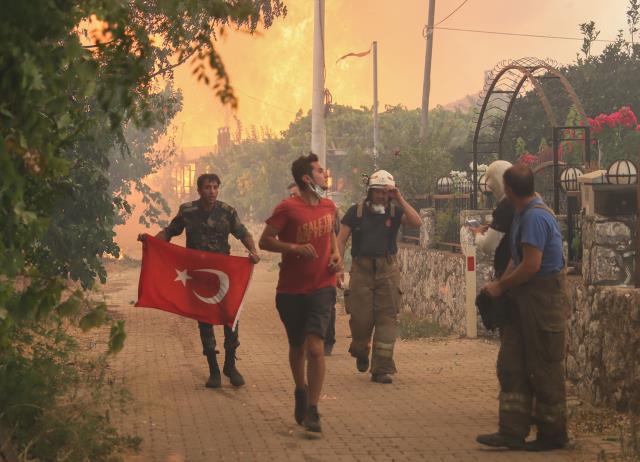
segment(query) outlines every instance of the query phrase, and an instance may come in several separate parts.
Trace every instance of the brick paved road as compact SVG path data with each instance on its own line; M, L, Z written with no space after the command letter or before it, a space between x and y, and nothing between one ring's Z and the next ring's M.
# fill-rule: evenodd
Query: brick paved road
M371 461L545 461L596 460L594 445L579 441L577 449L545 454L485 450L474 442L476 433L494 431L497 417L497 390L494 369L496 345L479 340L450 340L399 342L396 352L399 371L392 385L371 384L368 375L356 372L354 361L348 354L348 317L339 314L337 325L338 340L332 357L328 357L327 376L320 407L324 432L321 439L308 440L293 419L293 384L288 371L286 338L274 307L274 288L277 275L274 262L262 262L257 268L241 323L240 367L248 385L236 391L223 376L223 389L209 390L203 386L208 374L205 358L201 354L196 322L156 310L133 308L130 302L136 299L138 268L112 270L106 289L110 309L126 319L128 336L125 348L114 360L116 375L132 392L136 400L133 410L115 421L121 428L143 437L142 454L127 459L134 461ZM221 328L215 332L222 339Z

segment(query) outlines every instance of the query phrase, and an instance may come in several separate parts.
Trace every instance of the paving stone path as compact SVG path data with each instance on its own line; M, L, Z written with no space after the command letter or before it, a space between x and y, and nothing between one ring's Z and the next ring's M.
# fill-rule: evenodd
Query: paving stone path
M129 414L115 417L118 427L143 437L142 452L126 460L163 462L234 461L558 461L597 460L597 443L579 440L575 449L543 454L488 450L475 443L476 433L494 431L497 419L497 385L494 371L497 346L488 341L457 339L397 342L396 356L399 372L390 386L370 382L368 374L357 373L354 360L348 355L348 319L340 309L337 321L337 341L333 356L327 358L327 376L319 408L324 431L321 439L308 439L293 418L293 385L288 368L286 338L274 306L275 262L262 262L257 267L240 325L239 367L247 382L245 387L235 390L224 376L222 389L213 390L203 387L209 372L202 354L196 322L156 310L135 308L131 304L137 293L138 269L119 265L112 268L105 290L110 311L125 319L128 333L125 349L114 358L112 365L118 380L124 383L136 399ZM223 337L220 327L215 329L221 347Z

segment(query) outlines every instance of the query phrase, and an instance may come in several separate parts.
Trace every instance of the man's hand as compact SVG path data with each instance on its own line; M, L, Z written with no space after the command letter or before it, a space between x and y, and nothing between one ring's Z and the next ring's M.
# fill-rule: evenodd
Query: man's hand
M137 241L144 242L146 239L146 234L144 233L139 233L137 237Z
M387 185L385 187L388 192L389 198L394 199L398 201L402 198L402 196L398 188Z
M329 270L333 273L338 273L342 271L342 258L340 254L336 252L336 253L331 254L330 259L329 266Z
M498 298L502 293L503 292L501 287L498 281L492 281L483 287L482 291L486 292L489 295L494 298Z
M253 264L257 264L261 259L260 256L256 250L249 252L249 257L251 261Z
M304 258L314 259L312 258L319 258L314 246L310 243L302 244L294 245L292 252Z
M341 271L337 274L337 287L341 289L345 289L344 282L344 273L345 272Z
M470 231L475 235L481 234L485 234L489 228L489 225L480 225L482 226L473 227L469 227Z

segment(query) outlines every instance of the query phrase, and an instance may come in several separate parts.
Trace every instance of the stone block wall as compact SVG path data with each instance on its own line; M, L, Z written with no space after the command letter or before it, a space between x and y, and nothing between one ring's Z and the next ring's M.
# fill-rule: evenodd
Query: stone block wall
M581 277L571 278L571 300L573 307L568 332L567 376L575 385L582 398L596 404L611 406L621 410L632 409L640 413L640 289L586 285Z
M586 283L600 285L631 285L633 281L634 261L634 242L635 216L614 217L590 216L585 216L583 220L582 236L583 252L582 273Z
M422 318L428 319L461 336L465 335L465 299L464 256L458 254L415 246L401 244L399 248L398 257L402 277L403 303L403 311L409 311Z

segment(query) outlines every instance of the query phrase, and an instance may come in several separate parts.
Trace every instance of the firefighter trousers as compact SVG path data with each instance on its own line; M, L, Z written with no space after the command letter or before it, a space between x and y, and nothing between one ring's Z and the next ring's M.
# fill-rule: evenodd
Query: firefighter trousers
M532 423L536 423L538 438L563 443L567 440L566 417L565 365L565 332L569 309L566 278L565 272L553 276L537 277L507 293L513 303L508 323L500 328L500 347L497 364L497 370L500 387L499 429L501 433L520 438L527 438Z
M350 317L350 325L352 340L349 352L356 358L367 357L372 348L371 369L371 374L391 374L396 372L393 353L397 332L397 315L401 304L400 275L395 256L377 258L365 257L354 257L350 274L349 288L345 293L345 308Z

